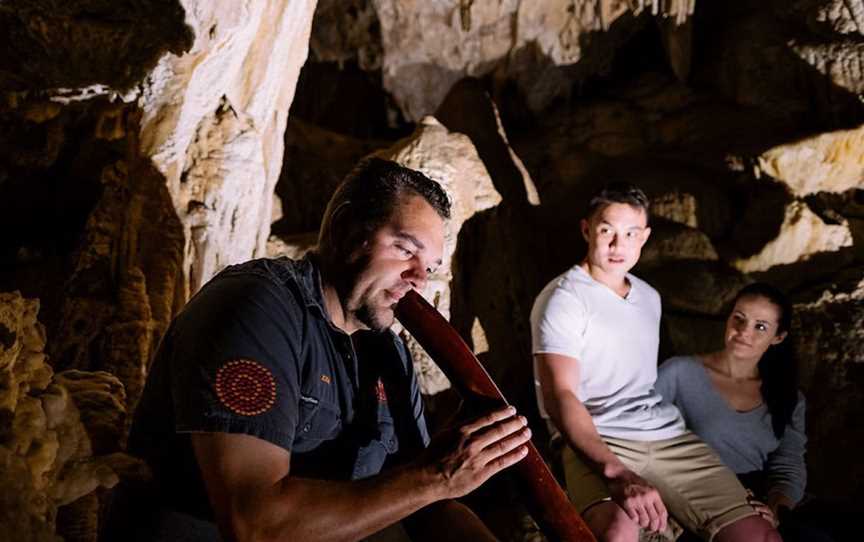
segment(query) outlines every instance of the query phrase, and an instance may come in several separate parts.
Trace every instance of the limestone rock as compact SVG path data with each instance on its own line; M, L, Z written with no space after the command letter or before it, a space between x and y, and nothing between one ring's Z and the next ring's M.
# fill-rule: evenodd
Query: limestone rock
M553 1L551 2L530 2L518 5L517 20L519 31L517 44L535 43L540 52L556 64L572 64L578 62L582 56L580 38L584 39L584 35L592 31L608 29L615 20L627 12L629 7L625 2L606 1L586 2Z
M519 3L513 0L501 2L463 2L455 0L443 0L431 2L420 0L385 0L376 4L384 52L383 67L383 84L393 95L408 119L417 120L434 111L454 83L466 75L479 75L485 73L498 61L506 56L512 44L513 18Z
M292 259L299 259L316 246L318 236L316 231L310 233L278 236L273 234L268 241L267 250L267 256L273 258L286 257Z
M698 222L697 209L698 205L694 195L690 193L684 193L677 191L673 191L655 196L651 199L650 206L651 217L656 216L692 228L698 228Z
M723 338L725 326L725 321L720 315L713 317L664 310L661 325L661 340L659 357L658 361L661 362L675 355L686 355L711 352L718 350L723 347Z
M185 204L183 208L191 244L189 257L193 262L190 275L190 291L195 291L226 265L246 260L251 256L263 255L264 241L269 230L272 200L262 195L270 193L275 186L275 179L268 180L263 160L264 156L260 138L255 132L253 119L236 110L224 98L214 115L203 118L196 130L195 144L188 148L181 192Z
M861 94L864 90L864 65L861 60L864 49L864 45L853 40L845 41L835 41L819 44L795 44L790 48L798 57L820 73L827 77L830 82L839 89L845 90L855 95Z
M794 195L800 197L819 192L843 192L849 189L864 187L864 162L861 158L864 153L864 126L855 129L826 133L799 141L775 147L764 152L758 159L759 170L784 183Z
M491 178L497 191L501 194L503 199L516 205L525 204L538 205L540 201L534 181L521 159L511 146L501 120L498 108L480 82L475 79L464 79L453 87L436 113L436 118L451 131L463 133L471 139Z
M3 437L0 447L0 530L16 533L15 539L23 541L52 541L61 539L53 534L58 508L75 501L101 487L112 487L118 480L114 470L103 460L93 456L88 436L80 418L79 412L68 390L52 378L53 372L46 363L44 354L45 338L44 329L37 320L38 301L24 299L17 293L0 293L0 328L3 340L0 348L0 432Z
M73 226L62 224L63 235L73 240L34 248L36 253L62 252L58 259L44 264L57 276L41 278L47 301L56 304L47 320L52 329L51 358L58 369L108 370L123 382L130 406L136 404L151 354L172 317L195 290L225 265L264 254L271 222L272 193L281 169L284 129L299 70L305 59L315 0L257 0L222 3L189 0L182 5L163 0L126 3L84 2L89 8L40 1L32 10L2 8L0 17L11 17L16 10L28 32L47 31L52 44L56 22L77 41L93 31L93 46L103 48L87 60L101 65L85 74L89 86L45 91L54 108L41 105L42 97L18 96L3 101L3 106L25 120L21 123L39 134L23 155L13 147L1 153L24 158L10 163L11 175L55 179L53 186L74 186L90 200L77 205ZM43 24L45 5L53 9L53 19ZM119 51L106 46L103 37L110 34ZM147 59L142 51L128 57L126 49L147 49ZM37 52L23 59L38 66ZM7 175L6 163L0 165L0 179ZM74 203L84 198L76 192L69 197ZM58 191L51 198L61 201L66 194ZM39 168L35 173L21 171L24 166Z
M430 2L415 0L384 0L376 4L384 53L383 66L383 85L392 93L408 119L416 120L435 111L452 85L465 76L481 76L500 66L516 75L521 71L526 71L525 62L555 66L574 65L585 56L584 43L627 13L640 13L648 7L654 15L670 15L683 22L692 11L693 3L685 1L663 3L643 1L595 0L576 2L569 0L548 0L543 2L447 0ZM531 100L536 109L548 104L548 97ZM529 68L524 75L529 77L538 75ZM544 72L547 85L552 74Z
M573 259L579 257L577 240L580 236L578 225L571 222L563 224L548 212L548 203L538 206L521 206L509 204L506 200L495 208L476 215L462 226L454 262L454 279L451 285L451 322L469 344L506 397L528 416L536 411L531 360L530 313L535 297L548 281L574 263Z
M56 374L54 381L68 390L79 411L82 422L86 428L95 454L101 455L116 452L119 443L124 440L123 430L126 425L127 410L125 389L117 377L105 371L91 372L68 370Z
M814 30L822 30L827 27L834 32L841 34L861 34L864 27L864 4L859 1L839 0L797 0L791 7L791 11L799 16L803 16Z
M639 263L640 267L646 267L676 260L685 260L689 259L707 261L715 261L719 259L718 255L707 235L697 229L673 222L661 221L652 221L650 238L643 248Z
M645 76L632 80L622 89L616 88L611 97L588 101L575 108L567 108L546 117L537 129L513 138L514 150L524 161L538 190L540 200L548 213L579 214L587 199L603 185L612 180L625 180L639 185L650 197L652 215L699 229L713 239L725 237L732 224L733 208L730 190L735 179L723 162L730 140L749 147L740 136L752 137L757 134L764 139L766 128L727 104L723 105L684 88L671 78Z
M861 491L864 472L857 450L864 446L864 435L859 431L850 429L850 421L864 415L864 383L860 366L864 361L864 284L860 279L863 270L858 269L859 280L857 288L848 293L838 293L827 288L821 298L815 302L796 305L796 320L793 328L801 364L802 383L808 402L808 464L810 471L808 488L818 494L834 495L838 498L853 498Z
M136 403L142 389L151 352L185 297L182 268L183 250L182 227L177 220L162 177L147 161L133 156L107 164L102 170L100 180L102 187L101 196L85 223L80 246L69 263L70 272L65 281L57 325L49 349L56 369L106 370L117 376L124 386L130 406Z
M355 60L363 70L380 70L383 54L375 2L368 0L319 0L316 6L310 41L310 58L320 62L336 62L340 64Z
M689 260L680 260L643 271L641 277L650 283L661 294L664 310L669 310L711 316L724 316L737 292L750 281L744 275L720 262Z
M194 291L224 266L265 253L270 224L271 195L281 170L284 131L299 71L306 58L315 0L258 0L253 2L224 4L198 1L189 2L186 21L196 35L190 51L182 56L164 55L146 81L139 101L142 111L141 150L164 176L184 227L187 261L183 268L189 270L190 291Z
M456 249L457 236L463 224L476 213L496 206L501 200L480 157L467 136L449 131L433 117L426 117L410 137L397 142L389 149L375 153L379 157L392 160L404 166L421 172L441 184L451 198L452 215L446 226L444 253L441 266L430 278L422 293L448 319L450 314L450 283L452 279L452 257ZM418 345L411 339L407 342L415 357L422 391L429 396L450 386L444 377L424 353L420 358L415 354L422 353Z
M785 216L778 235L764 246L760 252L752 256L734 260L732 265L744 272L764 271L774 266L805 260L818 253L837 251L844 247L852 247L852 238L848 223L844 221L839 224L827 224L801 201L793 201L785 208Z
M32 390L37 392L43 390L49 385L53 373L45 361L44 347L46 338L44 327L37 322L38 301L24 299L17 293L0 293L0 348L0 391L0 410L15 412L16 405Z
M114 2L89 1L79 2L57 2L53 0L5 2L0 14L0 47L5 53L0 60L0 89L31 90L46 90L60 88L79 88L100 83L121 90L128 89L143 79L162 54L169 52L179 54L190 47L192 40L190 29L185 25L183 14L189 3L176 0L126 0Z
M705 3L704 16L729 20L729 24L721 25L712 33L711 46L696 69L700 80L715 87L735 102L761 111L792 128L807 129L810 125L847 128L861 123L864 117L857 95L861 86L860 47L854 37L827 37L825 27L808 32L802 22L815 14L811 8L792 13L783 3L763 3Z
M327 203L338 185L362 158L374 151L389 146L392 142L359 139L334 132L293 117L288 123L284 136L285 151L282 169L276 191L282 203L283 218L272 225L272 230L276 235L295 234L317 231Z

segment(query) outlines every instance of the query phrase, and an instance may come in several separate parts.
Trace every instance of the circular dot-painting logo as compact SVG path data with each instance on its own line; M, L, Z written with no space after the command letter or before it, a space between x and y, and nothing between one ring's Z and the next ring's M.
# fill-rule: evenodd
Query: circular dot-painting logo
M239 359L228 362L218 369L216 376L215 388L219 400L230 410L240 415L251 416L261 414L269 410L275 402L276 396L276 382L272 373L266 366L251 360Z

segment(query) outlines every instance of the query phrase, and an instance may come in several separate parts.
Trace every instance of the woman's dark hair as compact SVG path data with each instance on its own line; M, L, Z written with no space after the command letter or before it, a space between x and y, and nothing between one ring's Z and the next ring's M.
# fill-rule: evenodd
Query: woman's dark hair
M775 435L778 439L782 437L795 409L798 399L798 362L793 342L789 336L793 311L791 302L783 292L773 286L763 283L753 283L739 291L733 303L745 297L763 297L777 307L779 312L777 334L788 333L784 341L769 347L758 363L758 369L762 382L760 390L772 419L772 427Z

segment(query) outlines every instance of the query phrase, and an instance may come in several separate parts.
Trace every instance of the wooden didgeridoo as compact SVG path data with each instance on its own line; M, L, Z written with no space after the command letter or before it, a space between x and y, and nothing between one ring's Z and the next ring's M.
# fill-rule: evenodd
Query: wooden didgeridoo
M479 402L485 405L505 406L509 404L487 372L471 350L445 318L416 291L410 290L398 303L396 309L397 318L439 366L468 404ZM515 473L518 483L526 498L526 506L544 534L550 541L575 542L596 542L595 538L553 476L534 445L529 440L527 455L515 465L508 470Z

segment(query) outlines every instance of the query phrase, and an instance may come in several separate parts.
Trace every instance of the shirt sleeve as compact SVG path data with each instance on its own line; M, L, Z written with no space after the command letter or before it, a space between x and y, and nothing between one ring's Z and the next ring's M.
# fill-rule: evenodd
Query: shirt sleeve
M768 456L767 469L769 492L778 490L797 504L803 497L807 479L805 459L806 446L805 417L806 410L804 397L799 392L799 399L791 419L784 432L783 436L777 449Z
M172 332L173 351L170 359L169 382L177 432L220 432L246 434L260 438L290 451L295 435L301 410L300 372L302 325L306 310L287 287L259 274L243 273L219 277L207 285L187 306L175 322L176 327Z
M584 336L587 325L587 312L584 304L577 294L559 287L550 291L544 290L537 298L531 311L532 350L533 354L544 353L559 354L578 359L584 346Z
M677 358L670 358L662 363L658 369L658 377L655 386L656 391L660 394L664 402L674 404L677 406L678 386L679 369L680 363Z

